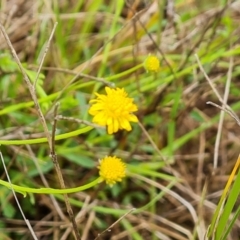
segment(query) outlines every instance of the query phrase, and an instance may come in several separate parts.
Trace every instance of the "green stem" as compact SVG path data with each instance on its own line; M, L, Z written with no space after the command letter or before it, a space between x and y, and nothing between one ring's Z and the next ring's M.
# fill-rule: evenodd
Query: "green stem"
M31 139L13 140L0 140L0 145L18 145L35 144L47 142L47 138L39 138L37 139ZM94 128L92 126L88 126L74 131L58 135L56 135L55 140L59 140L66 139L72 137L88 132Z
M139 64L125 71L118 74L113 75L113 76L106 77L105 79L108 81L112 81L112 80L120 78L125 76L126 75L131 73L144 66L144 64L142 63L140 64Z
M48 194L65 194L78 192L83 191L92 187L98 184L102 181L102 178L100 177L85 185L74 188L62 189L44 188L38 188L40 189L20 186L13 184L9 184L11 183L1 180L0 179L0 184L13 190L24 195L25 197L26 193Z

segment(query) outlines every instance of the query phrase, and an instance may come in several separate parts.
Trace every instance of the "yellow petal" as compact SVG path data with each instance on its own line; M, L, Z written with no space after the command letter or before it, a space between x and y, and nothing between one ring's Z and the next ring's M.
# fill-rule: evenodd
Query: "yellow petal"
M132 129L130 123L129 125L129 121L128 121L124 118L125 119L121 119L120 123L122 128L128 130L126 131L130 131Z
M130 120L128 121L134 122L138 122L138 119L135 115L131 114L130 114L128 119Z
M106 122L106 124L108 128L107 127L108 133L109 134L115 133L114 132L113 119L110 117L109 117Z
M119 128L119 123L117 119L114 119L113 122L113 132L117 132Z
M105 116L103 112L99 112L98 114L94 116L93 121L94 122L98 124L103 126L106 125L106 120Z
M108 95L110 95L113 91L111 88L107 87L105 87L105 90Z
M108 134L113 134L114 133L113 129L113 125L108 125L107 130Z

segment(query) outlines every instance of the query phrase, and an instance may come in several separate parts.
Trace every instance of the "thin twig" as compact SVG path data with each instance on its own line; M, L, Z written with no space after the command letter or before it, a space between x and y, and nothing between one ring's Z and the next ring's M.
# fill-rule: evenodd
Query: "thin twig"
M50 155L53 161L58 178L62 189L66 188L61 170L61 169L58 162L57 155L55 152L55 134L57 122L57 120L56 118L59 104L58 102L55 106L54 111L54 117L52 131L52 141L51 146L52 146ZM64 194L64 199L67 210L68 213L73 226L73 228L75 235L76 239L79 240L81 239L80 233L79 233L76 221L69 201L68 196L67 194Z
M58 115L54 118L57 120L65 120L79 123L80 124L84 124L88 126L90 126L96 128L105 128L105 127L95 124L92 123L85 120L77 119L72 117L68 117L60 115Z
M96 240L106 232L110 232L113 227L125 217L135 210L137 209L133 208L131 209L126 213L122 216L116 221L112 224L106 229L102 232L99 234L98 235L94 240Z
M36 88L37 83L39 76L40 72L42 68L43 63L49 48L51 40L52 40L53 36L54 33L58 23L57 22L55 23L49 38L45 49L44 53L40 62L40 64L38 68L36 79L34 81L34 88Z
M148 133L146 129L144 127L139 121L138 124L142 130L142 131L149 141L158 154L166 164L167 162L167 161L164 156L163 156L161 152L158 148L156 144L154 142L151 137Z
M213 84L210 78L209 78L202 65L197 54L194 55L197 61L199 67L201 71L204 75L204 76L208 82L215 94L218 98L218 99L221 103L225 103L224 102L222 98L218 92L216 88Z
M162 159L165 163L166 165L169 169L172 174L176 177L178 177L178 173L173 169L167 160L162 154L158 147L157 146L154 142L149 134L142 124L139 121L138 124L142 130L142 131L149 141L158 154Z
M89 204L91 197L88 195L87 195L83 204L81 208L81 209L76 216L76 221L79 222L87 216L90 211L90 206L92 206L92 207L96 205L95 203L97 203L97 200L93 200L95 201L91 204ZM63 235L62 235L60 240L67 240L68 238L69 233L71 233L72 227L73 226L68 226L70 227L67 227ZM84 230L82 232L82 239L80 240L84 240L85 238L85 234L86 228L84 228ZM95 211L91 211L94 212L95 214Z
M40 177L45 187L49 188L50 187L44 175L40 166L39 167L39 162L34 153L30 145L26 145L27 150L28 150L31 157L38 171ZM59 205L54 195L50 195L50 199L51 199L56 210L58 214L62 220L66 219L66 217L62 211L62 210ZM22 136L23 136L22 132L21 135Z
M197 61L199 67L201 71L204 75L209 84L217 97L218 97L218 100L224 105L226 109L231 112L231 114L235 116L235 118L239 118L238 117L233 111L231 108L231 107L224 103L224 101L218 92L216 88L213 84L210 78L209 78L202 65L197 54L195 54L195 57Z
M11 189L16 202L23 218L25 222L28 227L28 228L31 233L34 240L38 240L38 239L35 233L34 232L32 227L28 219L26 219L26 218L20 204L13 188L12 187L12 183L10 178L8 174L8 172L6 166L4 162L3 156L1 151L0 150L0 155L1 159L4 169L5 172Z
M219 148L222 131L224 118L225 112L226 111L221 111L220 116L219 122L218 125L218 129L215 143L214 150L214 158L213 167L213 171L215 171L218 165ZM227 103L227 98L228 100L230 86L232 74L233 66L233 57L231 57L230 60L229 64L229 68L227 78L224 95L223 100L223 104L222 106L224 110Z
M236 121L239 126L240 126L240 119L238 117L237 118L235 114L232 114L232 112L230 110L223 107L219 105L217 105L217 104L210 101L206 102L206 104L208 104L218 108L223 111L224 111L228 114Z
M43 67L40 69L45 70L47 70L59 72L68 74L73 75L78 75L78 78L74 80L76 81L79 80L81 78L85 78L99 82L103 84L112 88L115 87L115 83L108 81L103 78L92 76L87 74L79 73L75 72L77 71L66 69L54 67ZM30 68L39 68L35 66L34 66L30 66Z

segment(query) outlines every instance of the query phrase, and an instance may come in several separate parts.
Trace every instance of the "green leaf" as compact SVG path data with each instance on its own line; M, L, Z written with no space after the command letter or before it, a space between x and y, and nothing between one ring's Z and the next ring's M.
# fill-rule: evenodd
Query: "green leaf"
M86 156L79 155L75 153L69 153L65 154L58 154L63 156L70 161L86 168L93 168L96 164L97 163L90 158Z
M193 119L197 121L202 123L203 121L204 123L204 119L199 112L200 111L193 110L190 114Z
M15 208L8 202L6 202L2 205L5 207L2 207L3 213L4 216L8 218L13 218L16 212Z
M50 171L53 167L53 164L51 160L47 161L43 161L39 162L39 166L41 170L42 173L46 173ZM28 176L30 177L34 177L39 175L39 170L36 168L34 168L28 171Z
M234 224L239 217L240 215L240 206L239 206L236 212L230 222L228 226L227 227L226 231L222 238L222 240L227 240L227 238L230 232L234 225Z
M0 69L6 72L12 72L16 70L17 69L17 65L15 61L12 60L10 55L6 54L2 54L1 56L0 54Z
M230 218L230 216L235 204L236 204L237 200L240 195L240 170L239 170L235 181L231 189L227 200L225 205L223 209L223 212L219 220L218 225L216 229L216 239L222 239L223 234L226 227Z

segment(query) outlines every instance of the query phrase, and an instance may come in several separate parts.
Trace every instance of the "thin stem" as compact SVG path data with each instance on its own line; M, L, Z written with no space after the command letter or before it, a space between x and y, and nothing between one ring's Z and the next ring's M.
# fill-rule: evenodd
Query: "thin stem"
M57 121L56 117L59 104L57 102L54 108L54 117L52 131L51 142L49 143L50 151L51 151L50 155L52 159L57 175L60 185L63 190L66 188L65 185L64 180L59 163L58 162L57 154L55 152L55 133L56 129ZM72 223L75 237L77 240L81 240L81 237L79 232L78 229L74 214L70 203L67 194L64 194L64 199L67 210L70 220Z
M96 240L100 238L104 233L109 232L110 232L113 227L117 224L124 218L131 213L137 209L133 208L131 209L122 216L116 221L112 224L106 229L102 232L99 234L98 235L94 240Z
M32 227L28 219L27 220L23 211L16 195L14 189L15 191L14 186L11 182L11 180L8 174L8 172L6 166L4 162L3 156L1 150L0 152L0 157L6 174L8 181L9 182L5 182L12 191L14 197L19 209L24 220L29 229L29 230L31 233L34 240L38 240L38 239L35 233L34 232Z
M89 122L85 120L73 118L74 117L68 117L60 115L58 115L55 117L57 121L61 120L65 120L79 123L80 124L84 124L88 126L90 126L96 128L105 128L105 127Z
M214 149L214 161L213 168L216 169L218 165L218 163L219 149L222 132L223 125L225 112L223 111L221 111L220 115L220 119L219 119L217 135L216 137ZM224 110L226 108L224 107L228 104L227 103L229 92L231 82L233 66L233 57L230 58L228 74L225 89L223 98L223 102L222 106Z
M210 101L206 102L206 104L208 104L220 109L220 110L224 111L228 114L236 121L239 126L240 126L240 119L239 118L234 115L236 114L231 113L233 112L228 109L224 108L221 106L217 105L217 104Z
M20 145L33 144L44 143L48 141L47 138L38 138L36 139L30 139L12 140L0 140L0 144L3 145ZM68 133L66 133L58 135L55 137L55 141L69 138L80 135L81 134L86 133L93 129L93 127L89 126L85 127Z
M51 188L33 188L25 187L13 184L10 183L2 180L0 180L0 185L2 185L8 188L15 190L15 191L24 195L27 193L44 194L65 194L74 193L78 192L83 191L92 187L102 182L102 178L100 177L85 185L74 188L57 189Z
M56 22L54 25L53 29L47 43L47 46L46 47L43 55L39 66L38 69L36 79L34 81L34 89L36 89L37 82L39 77L40 72L42 68L43 63L49 48L51 40L52 40L53 36L54 33L58 23Z

